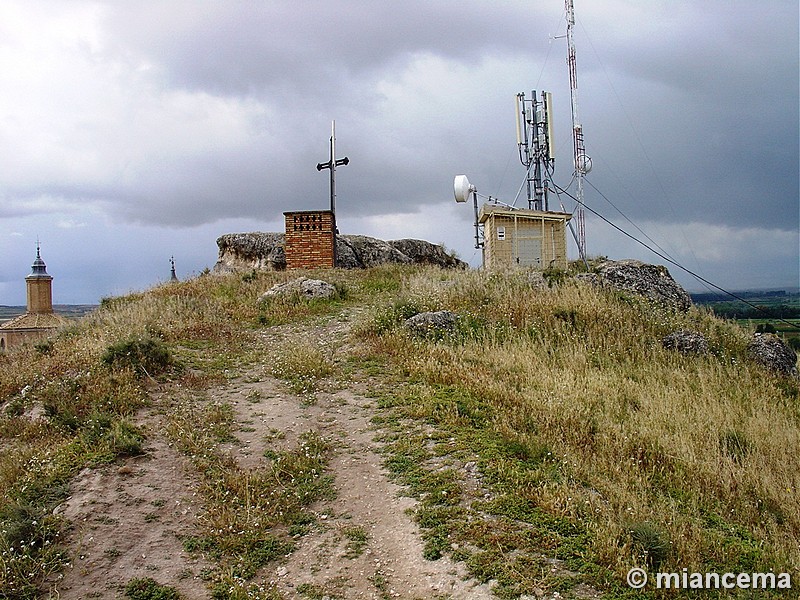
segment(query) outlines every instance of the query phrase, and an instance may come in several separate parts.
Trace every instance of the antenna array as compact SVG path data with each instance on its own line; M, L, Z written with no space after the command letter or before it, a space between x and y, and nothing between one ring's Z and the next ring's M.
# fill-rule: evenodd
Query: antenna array
M541 92L541 100L537 100L535 91L531 91L531 100L526 99L525 93L518 93L515 98L517 139L520 161L526 168L526 180L528 208L548 211L548 186L547 179L543 177L543 171L552 171L555 159L553 139L552 110L552 95L548 92Z

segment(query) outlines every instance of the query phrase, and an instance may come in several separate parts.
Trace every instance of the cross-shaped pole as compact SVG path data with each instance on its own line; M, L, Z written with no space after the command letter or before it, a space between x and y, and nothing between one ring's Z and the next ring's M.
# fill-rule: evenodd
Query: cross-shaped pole
M332 132L330 140L330 160L325 163L317 163L317 170L330 169L330 197L331 211L333 214L335 220L335 201L336 197L335 188L335 171L337 166L345 166L349 164L349 160L346 156L342 159L336 159L335 156L335 119L332 123Z

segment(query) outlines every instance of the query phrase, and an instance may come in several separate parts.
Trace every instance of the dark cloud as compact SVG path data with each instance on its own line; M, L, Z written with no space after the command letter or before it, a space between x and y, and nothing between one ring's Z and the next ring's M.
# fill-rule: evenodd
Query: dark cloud
M447 224L463 233L463 246L470 252L471 213L451 210L453 176L465 172L482 192L512 202L524 177L517 158L511 99L516 92L546 89L554 93L557 143L556 180L565 187L571 179L571 123L562 2L407 1L402 4L348 0L283 2L186 2L52 3L44 0L0 8L0 60L7 88L0 100L0 139L11 151L0 157L1 217L12 220L79 222L87 209L119 226L167 228L209 227L228 218L279 223L283 210L327 206L329 178L314 167L327 159L331 120L336 119L338 151L352 162L338 172L339 212L349 224L414 223L396 215L447 214ZM798 231L799 148L798 9L795 1L735 2L644 2L609 0L600 5L576 2L579 98L587 149L595 161L589 180L632 220L671 232L698 224L734 230ZM588 185L586 203L612 218L616 211ZM680 233L694 252L701 256L703 240Z

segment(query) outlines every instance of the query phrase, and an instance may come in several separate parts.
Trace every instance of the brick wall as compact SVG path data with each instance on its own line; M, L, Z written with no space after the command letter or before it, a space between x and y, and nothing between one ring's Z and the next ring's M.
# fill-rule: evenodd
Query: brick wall
M332 268L335 264L335 219L333 213L329 210L309 211L285 212L285 250L287 269L304 268Z

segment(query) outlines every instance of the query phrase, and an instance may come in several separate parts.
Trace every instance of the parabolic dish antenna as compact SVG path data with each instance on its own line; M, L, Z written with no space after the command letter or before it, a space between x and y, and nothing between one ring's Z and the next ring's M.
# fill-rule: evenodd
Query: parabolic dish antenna
M456 202L463 203L469 199L471 193L475 192L476 188L472 185L470 183L466 175L457 175L454 180L454 194Z
M589 156L584 153L578 156L576 160L576 166L579 171L584 174L588 174L592 169L592 160Z

